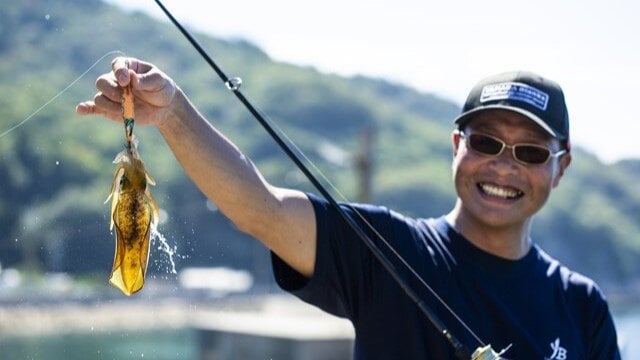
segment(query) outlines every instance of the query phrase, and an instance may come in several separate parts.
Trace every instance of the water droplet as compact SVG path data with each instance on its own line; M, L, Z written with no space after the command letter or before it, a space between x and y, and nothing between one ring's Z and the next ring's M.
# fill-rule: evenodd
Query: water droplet
M171 274L177 274L174 259L174 255L176 255L177 246L172 249L169 245L165 237L159 232L155 226L151 228L151 237L154 242L156 238L161 242L158 245L158 249L164 252L168 255L171 266Z
M50 14L46 14L45 17L46 20L49 20L50 18Z

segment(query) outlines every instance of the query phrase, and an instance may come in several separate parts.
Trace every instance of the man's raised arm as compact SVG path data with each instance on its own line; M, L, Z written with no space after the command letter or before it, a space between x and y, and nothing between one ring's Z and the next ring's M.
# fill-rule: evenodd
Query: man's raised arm
M76 109L79 115L98 114L117 122L121 121L121 87L131 84L135 98L136 124L155 124L184 170L201 191L241 230L257 238L293 268L308 278L313 274L316 248L316 225L314 212L311 203L305 194L299 191L272 186L264 178L248 157L201 115L174 81L152 64L135 59L119 57L112 62L113 71L103 75L95 82L98 92L93 100L80 103Z

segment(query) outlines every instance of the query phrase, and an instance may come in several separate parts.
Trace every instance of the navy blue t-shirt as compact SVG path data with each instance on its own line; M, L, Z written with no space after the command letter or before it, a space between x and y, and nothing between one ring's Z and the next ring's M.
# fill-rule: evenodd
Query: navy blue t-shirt
M474 246L443 219L411 219L384 208L367 205L343 205L344 209L358 222L376 244L392 261L400 273L460 340L472 351L481 344L393 255L350 206L354 207L393 247L477 336L484 344L491 344L496 351L512 345L503 356L509 359L569 360L574 359L619 359L615 328L605 299L593 281L566 268L534 245L524 258L514 261L492 255ZM313 277L306 279L273 254L272 260L276 280L283 289L332 314L350 319L355 329L355 359L454 359L451 346L413 303L334 209L325 201L309 194L314 207L317 224L317 255Z

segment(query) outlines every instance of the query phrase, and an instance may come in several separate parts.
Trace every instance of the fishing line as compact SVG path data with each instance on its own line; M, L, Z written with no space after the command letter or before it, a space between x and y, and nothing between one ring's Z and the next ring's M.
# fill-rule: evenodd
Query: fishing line
M90 71L96 66L105 58L112 55L117 54L124 56L127 54L119 50L113 50L105 54L96 61L86 70L79 76L66 86L66 87L51 98L41 106L23 120L17 124L0 134L0 139L18 128L30 120L35 116L42 110L51 103L67 91L80 80Z

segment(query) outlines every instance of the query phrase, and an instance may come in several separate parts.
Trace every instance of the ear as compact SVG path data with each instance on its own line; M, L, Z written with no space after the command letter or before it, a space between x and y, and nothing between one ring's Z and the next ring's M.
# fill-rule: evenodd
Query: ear
M453 153L454 157L457 155L460 143L461 138L460 133L456 130L455 129L452 133L452 137Z
M564 172L569 166L571 162L572 158L570 153L568 153L564 155L558 160L558 167L557 171L553 180L553 188L557 187L564 173Z

